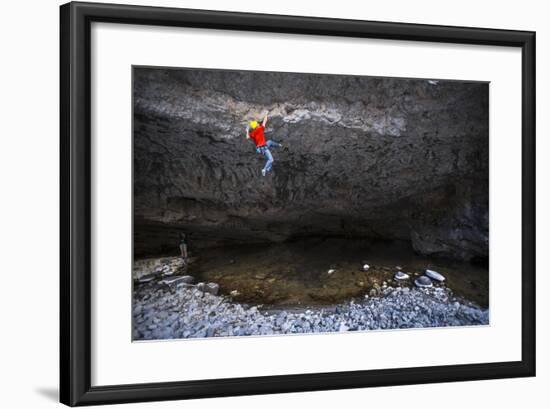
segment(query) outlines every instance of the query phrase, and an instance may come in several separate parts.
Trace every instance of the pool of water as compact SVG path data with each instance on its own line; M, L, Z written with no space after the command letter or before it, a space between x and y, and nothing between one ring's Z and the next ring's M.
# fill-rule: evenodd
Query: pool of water
M233 299L245 303L263 304L267 306L320 306L333 304L369 294L372 290L384 285L412 286L414 279L428 269L436 270L446 277L445 285L451 288L455 294L482 307L487 307L489 302L489 273L486 267L465 262L427 257L415 254L408 242L358 240L335 238L317 238L270 244L252 244L202 250L196 255L196 261L190 265L189 272L199 281L219 283L221 293L228 295L233 291ZM402 282L394 281L393 277L399 267L412 278ZM363 271L362 267L366 262L370 267L368 271ZM327 272L334 269L332 275Z

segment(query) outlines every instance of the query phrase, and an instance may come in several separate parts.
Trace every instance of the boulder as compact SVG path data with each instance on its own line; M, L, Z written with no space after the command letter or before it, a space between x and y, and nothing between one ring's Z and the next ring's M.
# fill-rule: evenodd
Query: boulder
M420 288L429 288L433 286L432 281L426 276L419 276L415 281L415 285Z
M425 271L425 275L432 279L436 281L442 282L445 281L445 277L439 273L433 270L427 269Z
M395 273L394 278L397 280L404 280L409 279L409 275L401 271L399 271Z

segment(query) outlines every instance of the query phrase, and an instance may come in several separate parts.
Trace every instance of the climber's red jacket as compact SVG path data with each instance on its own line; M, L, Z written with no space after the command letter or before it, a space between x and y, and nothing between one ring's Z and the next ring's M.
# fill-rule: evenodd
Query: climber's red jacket
M254 142L257 148L265 145L266 144L264 132L265 129L263 125L258 125L255 129L248 133L250 137Z

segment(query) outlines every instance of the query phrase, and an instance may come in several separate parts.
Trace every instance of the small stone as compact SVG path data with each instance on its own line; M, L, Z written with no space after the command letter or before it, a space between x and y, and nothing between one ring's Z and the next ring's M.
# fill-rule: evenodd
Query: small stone
M439 273L433 270L426 269L425 271L425 275L434 280L441 282L445 280L445 277Z
M398 270L402 270L403 268L400 266L396 266L397 271Z
M193 277L188 275L184 275L186 276L172 276L164 278L160 281L161 283L170 285L179 284L191 284L193 281Z
M213 295L217 295L219 291L219 285L215 283L207 283L205 287L205 292L207 292Z
M405 280L409 278L409 275L401 271L399 271L395 273L394 278L397 280Z
M328 271L328 275L330 275L334 274L336 270L334 269L329 269Z
M341 332L344 332L349 330L349 328L345 323L341 322L338 330Z
M364 264L362 268L364 272L365 271L367 271L371 268L370 267L368 264Z
M428 288L433 286L432 282L429 278L425 276L421 276L415 280L415 284L417 287L424 288Z
M232 290L230 293L230 294L232 297L236 297L236 296L240 295L239 291L235 290Z
M155 274L146 274L148 275L141 276L137 281L140 283L146 283L151 281L155 279L158 276Z

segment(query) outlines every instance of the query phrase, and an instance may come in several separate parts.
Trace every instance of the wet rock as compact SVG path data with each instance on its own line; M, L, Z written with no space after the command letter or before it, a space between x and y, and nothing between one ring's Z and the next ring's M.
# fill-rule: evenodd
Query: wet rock
M443 282L445 279L445 277L439 273L433 270L427 269L425 271L425 275L432 279L436 281Z
M415 285L420 288L429 288L433 286L432 282L429 277L423 276L419 276L415 281Z
M409 279L409 275L401 271L399 271L395 273L394 278L397 280L405 280Z

